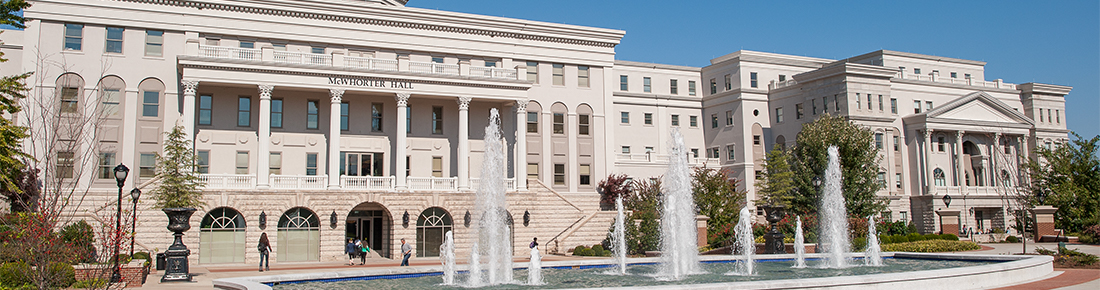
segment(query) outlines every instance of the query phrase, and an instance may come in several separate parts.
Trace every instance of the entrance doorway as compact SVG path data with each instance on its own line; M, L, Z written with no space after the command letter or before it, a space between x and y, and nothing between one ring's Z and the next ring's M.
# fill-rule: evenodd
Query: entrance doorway
M359 239L365 241L370 248L379 256L389 258L391 257L390 248L391 243L392 221L387 209L380 204L376 203L363 203L358 205L349 212L346 220L345 239Z

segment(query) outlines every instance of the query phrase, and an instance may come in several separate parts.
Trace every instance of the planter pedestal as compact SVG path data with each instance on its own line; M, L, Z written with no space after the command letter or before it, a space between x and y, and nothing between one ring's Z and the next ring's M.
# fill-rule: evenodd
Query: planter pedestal
M190 229L189 219L196 209L192 208L168 208L163 210L169 218L170 222L167 228L174 233L174 241L165 253L167 263L164 275L162 277L161 282L178 282L182 281L187 282L191 282L191 276L189 272L188 257L191 252L182 241L183 233Z

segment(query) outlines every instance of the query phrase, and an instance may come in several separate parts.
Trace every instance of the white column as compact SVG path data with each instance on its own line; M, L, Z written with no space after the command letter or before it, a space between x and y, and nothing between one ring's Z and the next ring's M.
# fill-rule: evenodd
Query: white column
M526 191L527 173L526 169L527 163L526 140L526 108L529 102L528 100L517 100L516 103L516 142L516 154L514 159L515 165L515 182L518 191Z
M260 84L258 88L260 95L259 110L257 166L256 175L256 184L258 189L265 189L269 187L270 145L270 127L271 93L273 89L273 85Z
M932 129L924 129L922 142L924 143L921 149L923 150L923 169L925 176L924 180L925 192L926 194L930 194L934 193L934 178L932 166L930 165L932 148L933 144L932 139Z
M181 81L184 89L183 100L183 110L182 117L179 122L183 126L185 134L189 140L194 140L196 119L196 91L199 80L185 79Z
M328 189L338 189L341 187L339 170L340 166L340 140L341 136L340 119L340 106L345 89L334 88L330 90L330 96L331 100L330 105L329 145L328 172L327 172L329 184Z
M957 174L956 175L956 179L961 192L965 194L966 190L966 182L965 175L966 175L963 163L963 145L962 137L965 132L960 130L961 131L956 131L955 147L956 165Z
M458 158L457 162L458 168L458 190L469 190L469 118L468 114L469 104L472 99L471 97L459 97L457 101L459 109L459 131L457 151L458 151Z
M566 167L566 181L570 192L577 192L579 181L579 165L577 139L578 117L576 111L567 113L566 118L567 118L565 131L567 134L567 145L568 149Z
M999 133L994 133L994 140L993 144L992 149L989 155L990 178L990 182L989 186L996 186L1001 183L1003 183L1003 180L997 168L996 156L1003 153L1003 149L1000 146L1001 139L1002 135ZM993 152L996 150L998 152Z
M899 191L896 184L896 167L895 165L897 152L893 151L893 146L895 146L893 136L893 131L888 129L884 131L884 157L887 162L886 178L888 192L895 194Z
M394 175L395 177L395 188L402 189L406 188L406 176L405 172L408 167L406 163L407 134L406 121L408 117L406 113L410 93L397 93L395 98L397 105L397 127L395 147L392 151L394 152L396 163Z

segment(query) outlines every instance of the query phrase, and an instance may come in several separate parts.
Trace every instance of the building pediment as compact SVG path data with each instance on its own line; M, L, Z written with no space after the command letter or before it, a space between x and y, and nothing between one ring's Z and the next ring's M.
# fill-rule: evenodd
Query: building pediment
M999 128L1028 129L1034 127L1034 121L1006 104L983 91L978 91L953 100L934 109L923 113L910 116L905 118L906 122L911 126L935 129L961 129L969 127L971 130L985 128Z

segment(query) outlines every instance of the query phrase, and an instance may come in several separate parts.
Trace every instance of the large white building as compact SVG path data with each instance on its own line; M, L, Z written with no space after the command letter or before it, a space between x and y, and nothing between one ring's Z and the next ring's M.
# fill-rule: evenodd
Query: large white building
M1005 228L1007 208L996 187L1016 181L1016 165L1031 149L1067 139L1063 99L1070 87L1034 83L1016 84L985 80L983 62L881 50L842 61L747 51L721 56L702 68L614 60L623 31L404 7L402 0L218 0L38 0L26 12L27 30L3 32L4 50L13 61L3 64L3 74L34 71L29 109L17 117L57 145L27 142L41 160L48 160L47 177L89 193L76 210L78 217L94 221L112 215L117 187L108 169L121 162L134 170L125 187L154 186L155 155L162 150L165 130L184 125L200 159L206 206L196 214L199 226L186 237L198 263L241 263L259 259L251 245L265 232L274 237L275 261L341 260L345 237L365 238L384 257L394 257L401 237L411 240L418 256L434 256L444 231L454 230L461 256L474 242L473 192L478 188L490 110L499 110L506 152L504 167L515 246L539 236L552 252L601 241L613 215L600 210L595 185L608 174L623 173L639 179L661 176L667 164L670 130L680 128L695 165L722 169L738 179L751 198L765 152L778 144L792 144L801 125L823 114L840 114L875 131L881 154L881 179L889 185L879 194L890 200L890 219L914 221L925 232L938 231L942 195L954 195L967 223L977 228ZM138 250L164 249L171 235L161 227L168 221L147 199L139 204Z

